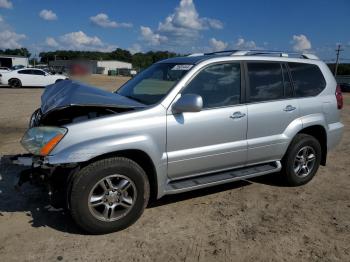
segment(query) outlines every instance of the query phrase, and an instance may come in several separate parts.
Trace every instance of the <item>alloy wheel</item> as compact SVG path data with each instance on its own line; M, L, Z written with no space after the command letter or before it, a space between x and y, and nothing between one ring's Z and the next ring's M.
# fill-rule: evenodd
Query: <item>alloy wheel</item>
M131 210L134 205L136 201L137 192L135 184L131 180L125 176L117 174L115 174L106 177L97 182L94 186L90 192L88 201L89 209L92 215L96 218L100 220L109 222L117 220L126 215Z

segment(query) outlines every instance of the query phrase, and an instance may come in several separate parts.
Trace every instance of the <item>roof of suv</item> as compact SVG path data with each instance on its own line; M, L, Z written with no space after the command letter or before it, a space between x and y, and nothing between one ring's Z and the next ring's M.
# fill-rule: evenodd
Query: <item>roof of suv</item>
M305 59L318 60L320 59L312 54L301 53L289 52L277 51L255 50L230 50L226 51L222 51L209 53L196 54L192 54L188 56L171 58L160 61L159 63L170 63L193 64L197 64L203 61L208 60L213 58L226 57L245 57L258 56L273 60L277 58L277 57L286 59L291 58L299 58L300 60L305 62Z

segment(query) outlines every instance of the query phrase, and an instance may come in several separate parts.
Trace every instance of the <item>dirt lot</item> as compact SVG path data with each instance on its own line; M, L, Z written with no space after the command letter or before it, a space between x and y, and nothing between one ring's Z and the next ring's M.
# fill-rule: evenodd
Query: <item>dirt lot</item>
M61 211L54 211L47 208L46 195L29 185L25 186L20 194L13 189L19 168L8 163L7 156L24 152L18 142L26 128L30 114L38 107L43 89L35 88L12 89L0 87L0 156L2 156L0 170L0 233L0 260L5 261L170 261L350 261L350 155L350 95L346 95L343 113L343 121L346 125L344 137L337 149L329 154L327 167L321 167L316 177L308 185L297 188L282 187L274 175L179 195L166 197L152 204L137 223L122 232L100 236L84 235L74 224L69 216ZM104 87L109 90L113 90L127 79L108 77L103 78L94 76L82 80Z

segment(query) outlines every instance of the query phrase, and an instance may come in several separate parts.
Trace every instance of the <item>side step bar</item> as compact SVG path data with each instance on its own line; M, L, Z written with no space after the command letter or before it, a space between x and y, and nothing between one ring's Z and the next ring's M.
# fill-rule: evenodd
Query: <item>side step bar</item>
M174 194L193 190L212 186L226 183L255 177L276 172L281 171L281 165L280 161L274 161L276 162L267 163L251 166L246 167L223 172L207 174L205 175L187 178L179 180L171 181L167 184L166 190L166 194Z

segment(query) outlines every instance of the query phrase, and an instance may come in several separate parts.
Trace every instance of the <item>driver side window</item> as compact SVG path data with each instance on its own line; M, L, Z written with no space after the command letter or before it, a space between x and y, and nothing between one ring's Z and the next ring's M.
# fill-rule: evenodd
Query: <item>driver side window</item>
M240 63L225 63L221 64L217 64L209 66L205 68L196 75L186 87L182 94L196 94L201 96L203 100L203 108L210 108L223 107L233 105L240 104L241 88L241 74Z

